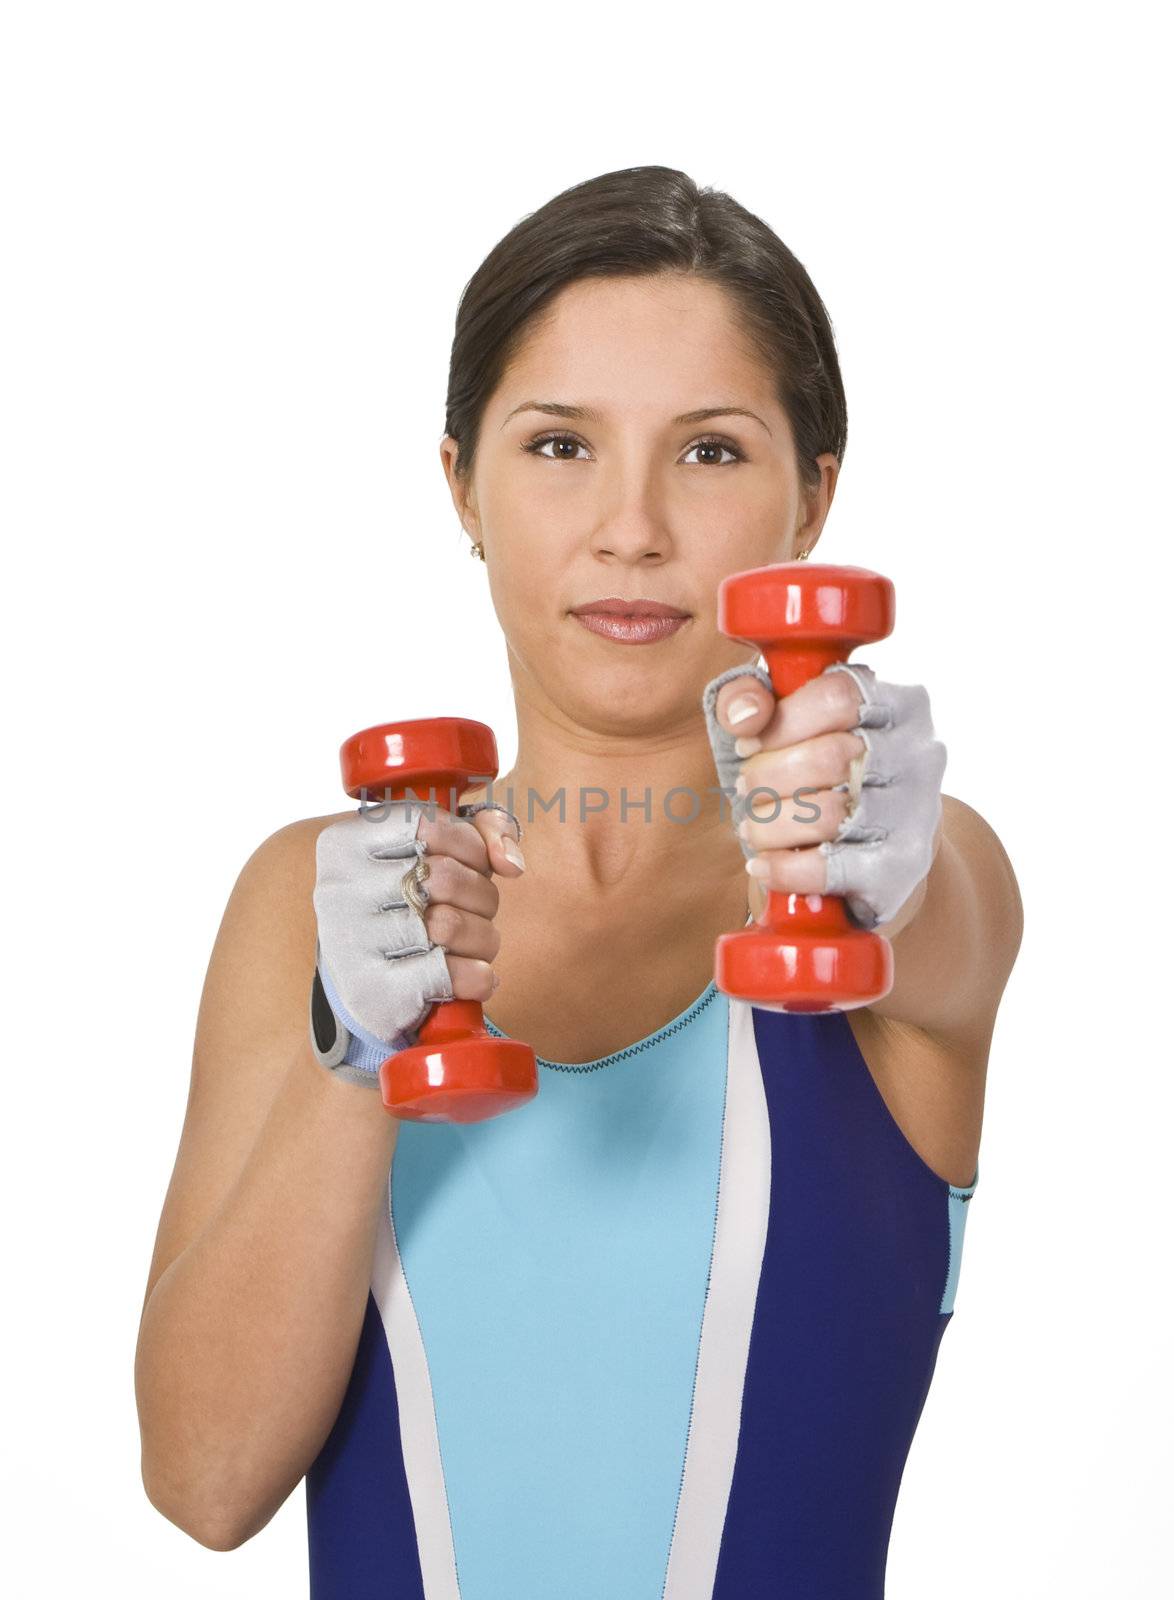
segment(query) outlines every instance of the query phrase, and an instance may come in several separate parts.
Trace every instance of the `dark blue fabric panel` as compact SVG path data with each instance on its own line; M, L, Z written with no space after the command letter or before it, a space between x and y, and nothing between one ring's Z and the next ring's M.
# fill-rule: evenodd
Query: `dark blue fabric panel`
M738 1451L713 1594L715 1600L743 1600L749 1595L814 1600L881 1600L892 1517L905 1460L928 1390L948 1314L938 1312L948 1265L948 1187L911 1148L878 1092L843 1012L808 1016L754 1010L754 1025L768 1107L772 1148L771 1198L764 1258L749 1351Z
M378 1306L370 1293L351 1378L333 1429L306 1477L311 1600L423 1600L423 1587L413 1518L399 1440L399 1413L392 1365Z

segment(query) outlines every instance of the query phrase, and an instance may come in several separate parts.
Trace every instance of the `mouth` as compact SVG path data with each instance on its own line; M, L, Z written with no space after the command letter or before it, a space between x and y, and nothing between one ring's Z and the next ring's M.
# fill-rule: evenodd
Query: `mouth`
M668 604L649 600L628 600L612 597L572 608L571 613L588 631L620 643L643 644L657 642L679 631L690 619L690 613Z

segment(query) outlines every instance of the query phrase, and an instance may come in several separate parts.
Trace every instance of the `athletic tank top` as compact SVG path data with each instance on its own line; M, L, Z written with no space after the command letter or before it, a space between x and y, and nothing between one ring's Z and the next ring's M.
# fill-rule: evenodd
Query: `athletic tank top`
M539 1060L540 1092L523 1107L478 1125L402 1123L380 1222L370 1292L352 1375L334 1427L306 1478L311 1600L737 1600L775 1594L803 1600L881 1600L890 1529L902 1471L954 1303L968 1202L975 1189L946 1183L915 1153L878 1092L844 1013L776 1014L727 997L713 984L664 1027L627 1048L585 1065Z

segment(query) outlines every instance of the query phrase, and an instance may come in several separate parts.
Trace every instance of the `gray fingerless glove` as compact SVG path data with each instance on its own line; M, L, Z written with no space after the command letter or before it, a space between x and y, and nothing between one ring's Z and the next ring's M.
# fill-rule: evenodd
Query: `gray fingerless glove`
M427 904L425 884L406 882L428 850L417 834L425 808L420 803L400 801L361 810L326 827L317 838L317 872L313 898L318 928L316 967L310 998L310 1039L317 1059L346 1081L378 1088L378 1069L384 1060L415 1043L415 1033L434 1003L454 998L443 945L432 943L421 915L412 902Z
M854 730L866 745L859 783L859 797L833 839L818 845L827 862L827 893L843 897L852 920L869 931L893 918L933 865L935 835L942 815L941 784L947 761L947 747L935 735L928 692L924 686L894 684L878 679L874 671L861 662L835 663L824 671L850 674L861 691L862 703Z

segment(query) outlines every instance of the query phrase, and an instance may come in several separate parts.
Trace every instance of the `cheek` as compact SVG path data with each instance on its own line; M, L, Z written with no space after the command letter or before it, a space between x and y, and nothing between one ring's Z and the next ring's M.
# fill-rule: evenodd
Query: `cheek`
M574 515L563 497L531 478L502 472L490 495L484 496L481 503L481 522L486 545L494 551L502 589L508 581L521 595L554 585L582 536L582 514Z
M485 474L482 501L483 513L494 519L506 519L509 524L523 528L542 515L545 508L565 503L570 482L574 475L551 464L537 461L519 452L521 460L511 456L504 459L496 458Z
M786 559L796 523L795 511L781 498L747 516L733 534L724 552L730 563L725 570L733 571L774 564Z
M706 591L714 594L723 578L735 573L784 561L788 553L790 524L776 509L770 516L730 518L722 527L718 538L710 537L696 544L689 562L695 578Z
M560 605L574 603L567 595L563 564L556 558L552 542L541 527L528 522L524 527L507 521L495 523L486 533L486 541L494 553L488 561L488 582L495 610L505 638L516 648L526 641L540 641L548 636Z
M715 496L706 504L695 503L681 510L689 536L690 559L697 567L716 570L719 576L784 560L798 520L799 500L795 487L782 475L763 473L736 475L739 481L720 497Z

